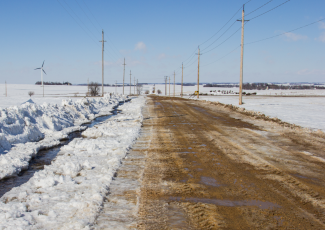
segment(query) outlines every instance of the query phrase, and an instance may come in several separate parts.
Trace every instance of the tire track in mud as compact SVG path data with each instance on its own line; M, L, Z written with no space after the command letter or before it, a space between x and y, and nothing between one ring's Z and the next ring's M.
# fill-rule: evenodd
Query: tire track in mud
M221 106L195 101L186 100L178 98L152 97L148 103L150 111L151 124L143 124L153 126L153 132L144 170L140 193L138 229L291 229L325 229L325 202L324 179L325 163L321 160L324 153L325 145L322 135L312 134L285 128L278 124L266 121L258 120L234 111L228 110Z

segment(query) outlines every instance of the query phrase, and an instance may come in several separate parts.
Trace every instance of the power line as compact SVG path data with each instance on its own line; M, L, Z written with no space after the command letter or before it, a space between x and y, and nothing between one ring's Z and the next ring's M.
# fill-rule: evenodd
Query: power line
M204 44L212 38L222 30L235 16L241 9L241 6L236 12L224 25L225 26L220 27L222 28L217 31L217 32L204 42L200 44L200 46Z
M196 59L192 62L190 62L192 63L185 66L186 68L194 64L194 62L195 64L197 60ZM201 55L202 55L202 54L201 53Z
M235 16L241 9L243 7L240 7L236 12L217 32L204 42L199 45L200 46L204 44L210 40L222 30ZM186 66L185 67L192 65L195 61L190 64L186 64L189 63L195 56L196 49L195 49L188 58L183 61L183 62ZM223 34L207 47L202 50L202 51L208 48L209 47L222 37L235 23L235 21ZM253 0L250 0L243 4L246 4L252 1Z
M202 66L202 67L205 66L215 63L219 61L227 56L237 50L240 46L241 45L238 46L234 49L228 53L217 60L210 63Z
M259 42L270 39L286 34L292 32L306 27L314 24L318 22L323 21L325 20L325 18L320 20L319 20L308 24L297 28L283 33L277 35L262 39L258 40L253 42L245 43L245 45L251 44Z
M92 21L88 16L88 15L82 8L80 4L79 4L77 0L75 0L78 5L83 12L94 27L99 33L101 32ZM121 58L121 55L118 53L117 53L115 49L116 49L114 45L110 39L109 37L107 38L111 44L109 45L111 46L109 46L114 53L115 55L116 53L117 58ZM90 10L85 3L84 1L85 6L87 7L89 12L92 14ZM98 22L94 16L93 16L97 22ZM98 25L100 25L99 22Z
M272 11L277 8L281 6L290 1L291 0L288 0L275 7L265 12L250 19L249 18L250 21L259 17L271 11Z
M96 21L101 28L101 26L100 24L94 15L92 13L87 5L84 0L83 0L84 4L93 17Z
M84 26L88 31L89 29L89 32L93 35L96 40L97 38L97 36L92 33L92 32L85 24L73 10L68 4L65 0L62 1L69 7L69 8L79 20Z
M251 1L253 0L250 0L245 3L243 4L245 5Z
M78 4L79 7L84 13L88 19L94 27L99 33L101 32L100 29L97 28L92 21L88 16L86 12L84 11L80 5L77 0L74 1Z
M247 16L258 10L268 4L274 0L271 0L261 6L252 11L245 16Z
M194 56L195 56L196 49L195 48L194 52L192 52L190 56L186 59L182 62L189 62L193 57ZM186 60L191 59L188 61Z
M211 49L203 53L205 54L215 49L223 44L236 34L239 30L240 32L241 27L239 28L231 35L225 40L218 45ZM246 21L245 24L247 23Z
M236 22L235 20L234 23L230 25L230 27L221 35L214 41L208 46L201 50L203 51L210 47L212 45L217 41L231 28Z
M59 0L57 0L60 5L65 9L63 10L67 10L66 11L75 21L84 31L85 32L86 32L89 37L94 41L97 46L98 44L97 43L90 35L79 23L70 13L61 3Z

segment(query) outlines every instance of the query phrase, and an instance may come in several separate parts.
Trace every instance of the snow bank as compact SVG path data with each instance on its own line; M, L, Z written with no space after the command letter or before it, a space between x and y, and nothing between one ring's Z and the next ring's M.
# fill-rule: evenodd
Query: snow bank
M30 159L41 149L51 147L59 144L59 139L66 138L69 133L85 129L81 127L82 123L88 122L98 116L110 114L113 107L117 106L119 101L123 101L124 98L117 96L111 98L108 94L105 98L92 98L94 99L84 98L74 102L71 100L62 100L62 105L44 103L43 105L38 105L29 100L20 106L15 106L0 110L0 179L19 173L23 169L27 167Z
M84 138L76 138L67 145L61 148L56 159L49 166L45 166L44 170L38 172L26 183L13 189L2 197L0 201L0 229L89 229L93 224L101 208L103 200L107 193L114 174L121 163L121 159L124 158L128 149L139 135L142 121L141 107L145 104L145 98L138 98L129 103L121 105L122 113L115 116L103 123L88 129L82 133Z

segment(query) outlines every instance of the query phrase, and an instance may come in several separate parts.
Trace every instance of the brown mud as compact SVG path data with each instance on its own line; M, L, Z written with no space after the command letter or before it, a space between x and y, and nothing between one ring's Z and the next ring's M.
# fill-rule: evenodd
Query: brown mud
M325 229L325 141L323 133L306 132L302 128L265 117L248 113L216 103L164 97L150 97L147 102L149 113L143 124L144 129L151 129L150 142L146 154L140 188L137 192L137 229Z

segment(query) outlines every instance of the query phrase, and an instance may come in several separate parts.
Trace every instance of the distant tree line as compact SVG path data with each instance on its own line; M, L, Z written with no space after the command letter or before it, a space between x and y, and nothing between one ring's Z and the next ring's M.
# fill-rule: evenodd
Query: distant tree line
M202 87L221 87L225 88L234 87L239 87L239 85L237 84L206 84Z
M73 85L69 82L45 82L44 80L43 84L46 85ZM38 81L34 84L37 85L42 85L42 82L40 81Z
M183 86L195 86L198 84L194 83L183 83ZM181 83L176 83L176 85L181 85ZM201 85L201 84L200 83L200 85Z
M246 90L264 90L268 89L283 90L295 90L314 89L325 89L325 86L305 85L283 85L279 84L261 83L244 83L243 85L243 89ZM225 88L234 87L239 87L239 85L237 84L205 84L204 87L221 87Z

